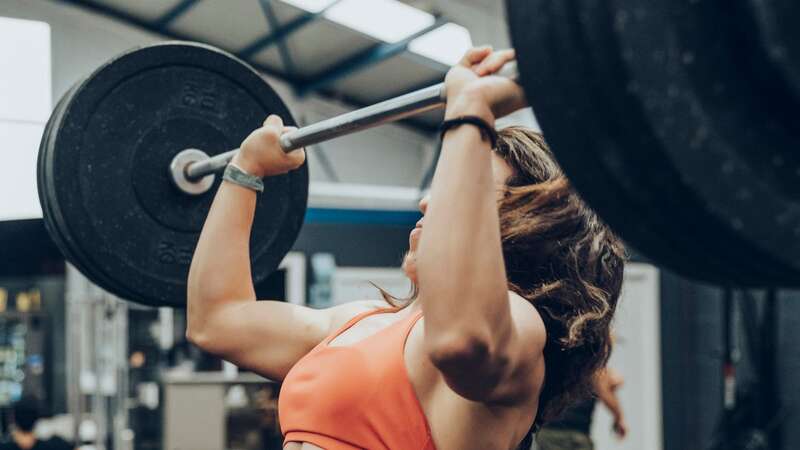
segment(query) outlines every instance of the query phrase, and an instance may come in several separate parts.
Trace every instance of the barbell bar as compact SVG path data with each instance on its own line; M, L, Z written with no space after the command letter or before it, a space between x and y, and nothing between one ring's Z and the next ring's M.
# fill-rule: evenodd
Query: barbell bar
M362 108L326 119L321 121L283 134L280 138L280 146L286 152L324 142L332 139L446 107L446 92L444 83L439 83L434 85ZM191 148L179 152L170 164L170 173L176 186L184 192L191 195L200 195L212 187L213 180L210 175L222 171L240 149L231 150L209 158L202 150ZM519 79L516 64L512 62L504 66L496 75L515 80Z

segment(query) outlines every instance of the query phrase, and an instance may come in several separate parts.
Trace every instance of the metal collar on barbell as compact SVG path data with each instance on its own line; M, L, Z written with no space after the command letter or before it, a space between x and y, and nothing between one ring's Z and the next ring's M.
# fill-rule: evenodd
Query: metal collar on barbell
M213 186L216 176L212 173L203 176L190 179L188 173L188 168L195 163L209 160L211 158L204 152L197 149L185 149L176 154L170 163L169 170L172 180L176 187L185 193L192 195L199 195L205 193Z

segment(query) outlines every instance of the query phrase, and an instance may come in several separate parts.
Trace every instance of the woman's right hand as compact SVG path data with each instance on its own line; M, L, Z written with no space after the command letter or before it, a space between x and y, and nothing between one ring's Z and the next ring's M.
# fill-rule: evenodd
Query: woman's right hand
M281 118L276 115L270 115L264 122L262 127L255 130L242 142L239 152L235 156L231 162L250 174L259 177L265 177L283 174L300 167L305 161L305 149L297 149L287 153L281 148L279 140L281 135L296 128L293 127L285 127Z
M474 115L482 110L491 112L494 117L501 117L527 106L525 94L520 84L510 79L495 75L508 63L515 60L515 51L510 49L495 51L489 46L475 47L468 51L459 63L451 68L448 72L445 79L445 86L447 98L447 109L445 117L450 118L462 115ZM468 111L464 111L465 106Z

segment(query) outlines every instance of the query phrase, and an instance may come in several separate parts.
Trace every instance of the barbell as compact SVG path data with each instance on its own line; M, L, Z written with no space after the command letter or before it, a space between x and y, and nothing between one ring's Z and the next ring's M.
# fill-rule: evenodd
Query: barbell
M797 6L778 0L722 8L719 2L619 0L612 5L602 1L507 0L510 28L518 59L518 78L560 163L585 200L633 247L663 266L698 280L741 287L800 285L800 125L797 113L800 94L798 31L784 22L785 17L800 18ZM287 125L296 124L284 102L253 68L233 56L205 44L168 42L132 50L108 62L74 85L59 101L48 122L40 145L37 182L46 228L67 259L95 283L123 298L152 305L183 306L190 259L219 180L215 175L233 157L237 145L270 114L279 114ZM265 194L259 196L251 240L251 266L257 284L274 271L297 237L305 214L308 192L307 165L287 174L265 179ZM445 106L440 84L284 134L280 145L287 151Z
M324 120L281 135L279 143L284 152L306 147L342 136L445 107L446 103L446 93L444 82L359 109ZM191 148L180 151L173 159L170 165L170 174L176 186L187 194L197 195L206 192L213 185L213 174L222 171L238 152L238 148L211 157L201 150ZM517 81L516 63L511 62L506 65L496 74Z

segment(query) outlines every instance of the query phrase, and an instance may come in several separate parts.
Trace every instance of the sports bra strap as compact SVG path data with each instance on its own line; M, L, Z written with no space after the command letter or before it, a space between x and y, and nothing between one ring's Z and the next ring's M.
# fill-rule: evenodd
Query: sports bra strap
M361 320L369 316L380 313L394 311L398 309L394 307L386 307L384 308L377 308L366 311L358 314L349 320L342 326L333 333L327 336L323 342L326 345L334 339L342 334Z

